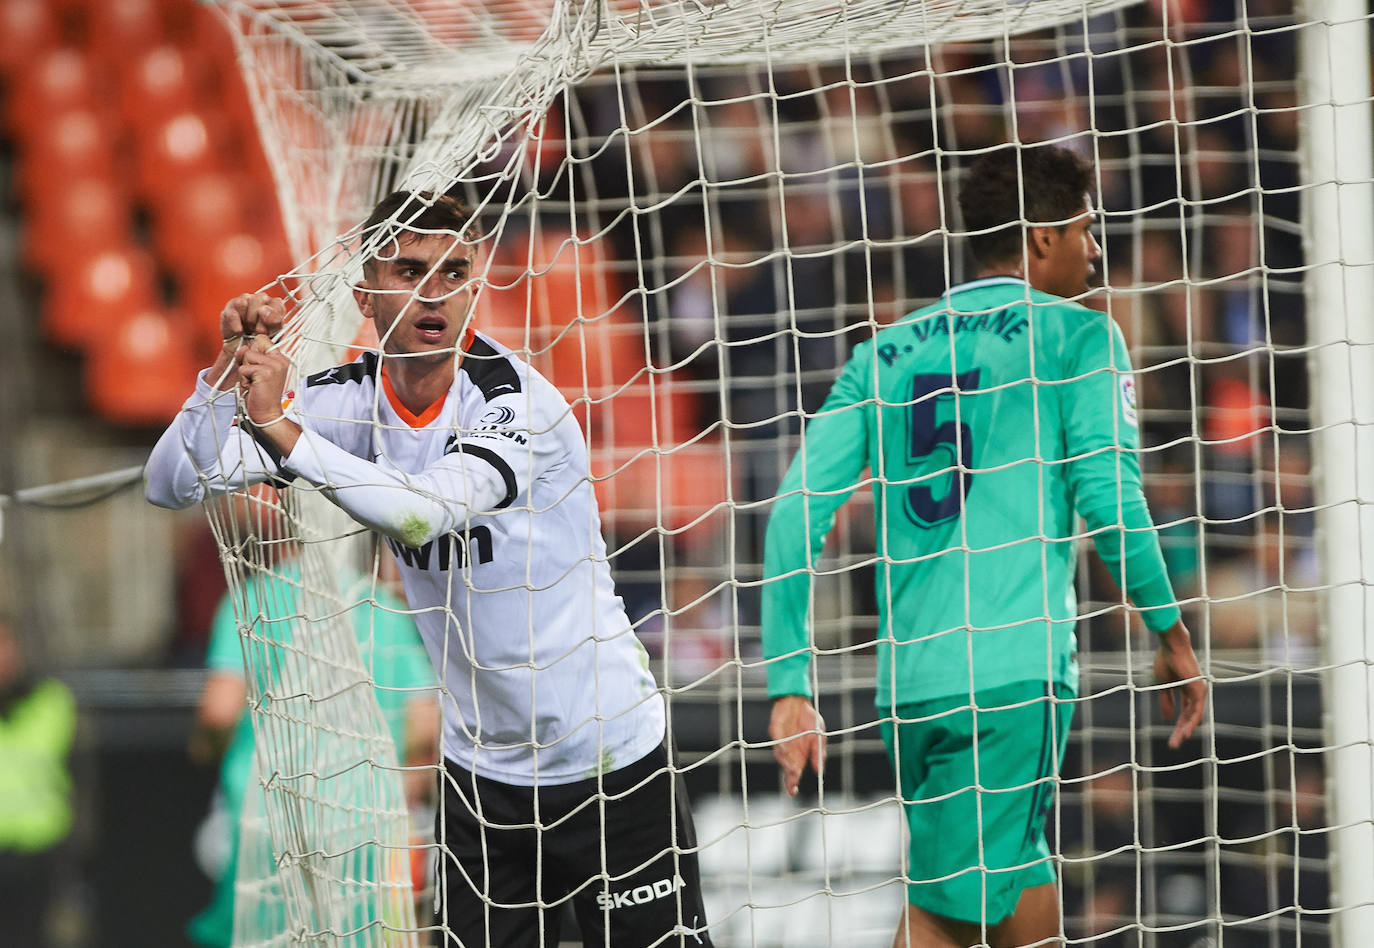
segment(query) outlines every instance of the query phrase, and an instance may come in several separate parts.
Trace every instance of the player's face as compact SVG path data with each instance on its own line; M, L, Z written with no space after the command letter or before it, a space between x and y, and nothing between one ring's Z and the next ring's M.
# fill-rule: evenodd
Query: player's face
M450 234L427 234L402 237L370 264L362 284L354 292L363 316L373 319L385 352L396 354L454 353L474 302L473 249Z
M1086 198L1078 214L1061 227L1043 227L1045 240L1041 245L1043 255L1038 262L1039 278L1031 281L1037 289L1063 297L1076 297L1088 291L1090 280L1096 272L1095 265L1102 254L1093 232L1095 221Z

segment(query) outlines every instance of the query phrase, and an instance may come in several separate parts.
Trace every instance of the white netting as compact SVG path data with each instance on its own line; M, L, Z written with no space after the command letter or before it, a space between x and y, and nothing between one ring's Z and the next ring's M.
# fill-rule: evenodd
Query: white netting
M1180 756L1164 753L1147 669L1099 571L1085 559L1080 578L1084 685L1049 831L1062 882L1066 935L1095 944L1325 945L1332 913L1325 856L1333 821L1324 808L1319 600L1323 581L1316 562L1299 196L1297 46L1307 23L1282 2L1116 4L705 3L219 2L235 34L300 269L287 280L296 305L288 347L302 372L333 364L356 338L354 228L379 196L404 183L462 194L485 225L477 324L527 357L573 401L586 432L617 580L669 700L695 807L716 944L888 944L902 901L901 821L871 711L874 541L869 503L860 497L839 520L814 586L822 704L835 737L826 781L804 807L781 798L765 741L757 607L766 505L796 447L799 417L815 410L854 342L970 276L950 188L971 157L1009 140L1061 142L1096 160L1105 290L1093 299L1122 325L1138 371L1146 483L1175 584L1214 686L1211 729ZM387 817L355 838L321 818L357 805L324 750L367 718L347 622L293 624L303 642L277 687L292 700L256 706L274 854L292 926L307 940L375 921L412 926L402 884L372 870L409 842L394 783L373 802ZM312 569L307 543L300 615L315 618L359 602L331 584L351 553ZM374 728L348 747L365 769L398 778ZM349 535L356 528L310 514L312 537ZM353 871L331 861L358 844ZM238 570L259 568L231 549Z
M413 944L413 937L394 934L416 929L411 874L411 815L405 796L397 741L378 701L378 691L419 690L424 681L401 682L387 670L386 639L376 632L376 578L350 574L347 556L331 548L317 530L341 528L340 516L315 495L280 497L272 490L260 488L211 508L211 523L227 564L235 617L241 629L255 742L269 754L258 757L242 805L242 823L232 829L239 841L234 927L236 944L283 945L296 943L300 933L330 932L329 943L354 945ZM311 503L324 506L304 516Z

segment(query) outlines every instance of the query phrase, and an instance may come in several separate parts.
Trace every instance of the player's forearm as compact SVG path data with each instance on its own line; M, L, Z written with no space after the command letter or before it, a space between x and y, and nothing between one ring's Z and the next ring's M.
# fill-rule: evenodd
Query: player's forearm
M805 573L767 581L763 588L762 615L762 648L764 656L769 696L774 698L787 695L811 696L811 651L807 627L807 604L810 598L809 579Z
M1117 510L1088 512L1085 516L1090 528L1100 529L1094 536L1094 542L1102 560L1134 606L1141 610L1144 622L1152 631L1163 632L1179 621L1180 614L1164 562L1157 535L1144 500L1140 498L1134 502L1121 504L1118 523Z
M494 510L506 495L506 484L497 472L483 469L483 461L453 460L444 468L411 476L353 455L309 429L302 429L291 453L282 460L284 469L320 487L326 496L359 523L408 547L419 547L452 531L464 529L471 514Z
M172 509L182 509L203 500L206 493L206 479L217 477L223 466L221 454L227 442L238 437L233 428L234 402L232 393L214 390L203 378L198 380L196 390L155 445L145 467L145 496L154 505Z
M811 696L810 673L811 650L808 633L808 610L811 590L809 565L814 557L813 547L819 548L826 531L820 531L819 542L812 538L806 528L807 519L803 497L798 494L783 494L776 503L768 524L765 546L764 583L762 590L762 645L770 697L789 695Z

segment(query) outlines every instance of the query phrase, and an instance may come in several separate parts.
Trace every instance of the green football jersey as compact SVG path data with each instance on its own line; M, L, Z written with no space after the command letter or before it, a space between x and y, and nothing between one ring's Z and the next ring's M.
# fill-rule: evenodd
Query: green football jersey
M811 694L808 613L811 574L837 510L857 487L870 484L874 497L879 611L877 701L880 709L1032 679L1076 686L1075 513L1083 517L1101 555L1153 631L1163 631L1180 618L1141 487L1134 388L1125 341L1109 316L1033 289L1020 279L999 276L962 285L856 347L819 412L807 422L803 443L779 490L767 527L762 621L770 695Z

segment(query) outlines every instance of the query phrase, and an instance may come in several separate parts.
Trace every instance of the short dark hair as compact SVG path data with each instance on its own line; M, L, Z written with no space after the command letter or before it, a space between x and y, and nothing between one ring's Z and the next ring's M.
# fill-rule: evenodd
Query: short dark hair
M1001 147L976 158L964 174L958 197L965 228L973 233L967 238L972 252L982 265L1022 259L1024 251L1022 223L1065 222L1082 211L1084 197L1091 189L1093 178L1091 166L1073 151L1053 145L1037 145L1028 147Z
M433 192L400 190L394 191L378 202L361 228L361 236L365 243L375 235L395 239L406 233L450 231L460 235L464 241L473 242L481 238L480 229L471 210L461 200L448 194L437 194ZM376 260L370 256L364 264L365 268Z

